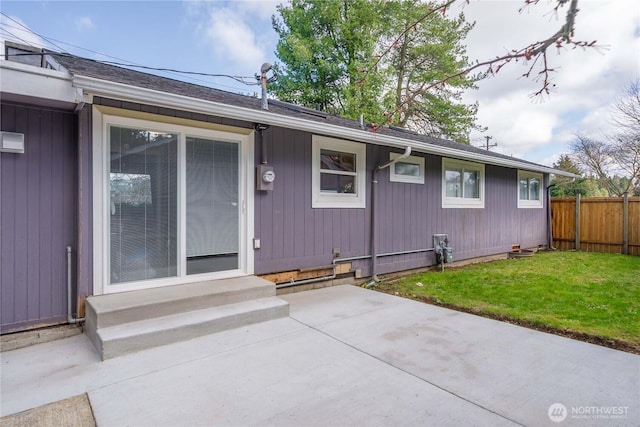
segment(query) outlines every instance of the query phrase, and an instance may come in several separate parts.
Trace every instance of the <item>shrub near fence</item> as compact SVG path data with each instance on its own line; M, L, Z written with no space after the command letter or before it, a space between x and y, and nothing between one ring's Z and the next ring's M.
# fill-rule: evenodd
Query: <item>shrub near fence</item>
M554 248L563 249L574 249L591 252L621 253L640 255L640 197L578 198L551 198L551 206Z

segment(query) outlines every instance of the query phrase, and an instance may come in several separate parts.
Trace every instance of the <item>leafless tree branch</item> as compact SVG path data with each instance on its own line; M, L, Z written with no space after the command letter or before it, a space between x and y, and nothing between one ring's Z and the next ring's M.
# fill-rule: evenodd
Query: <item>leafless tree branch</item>
M428 85L421 89L422 94L434 88L446 86L447 82L469 74L477 70L484 70L479 74L483 77L496 75L501 69L512 62L526 61L531 64L527 72L522 75L526 78L530 78L538 65L542 67L535 77L534 81L541 81L541 87L530 96L535 97L545 94L549 95L554 85L551 76L555 70L549 66L547 55L548 49L554 46L558 49L569 47L576 48L598 48L597 41L579 41L573 40L575 25L575 19L579 11L578 6L578 0L555 0L556 4L553 10L557 13L562 7L569 3L564 23L559 30L546 39L532 43L520 49L511 50L507 54L483 61L477 61L460 72ZM407 28L377 57L375 62L369 70L365 70L361 82L367 78L369 71L377 68L381 60L391 52L412 28L424 21L430 16L436 13L446 13L450 6L457 1L463 1L468 4L470 0L449 0L437 6L430 6L427 12L419 19ZM397 105L395 111L386 113L386 119L388 123L406 107L408 99ZM525 7L537 4L540 0L524 0Z
M623 94L614 104L612 114L612 123L618 128L615 134L605 135L603 140L595 140L582 135L577 135L572 146L572 151L577 162L586 167L587 170L595 174L611 194L620 196L625 192L629 192L633 188L635 193L640 192L640 83L636 81L628 86ZM629 179L626 184L620 186L620 177L624 177Z

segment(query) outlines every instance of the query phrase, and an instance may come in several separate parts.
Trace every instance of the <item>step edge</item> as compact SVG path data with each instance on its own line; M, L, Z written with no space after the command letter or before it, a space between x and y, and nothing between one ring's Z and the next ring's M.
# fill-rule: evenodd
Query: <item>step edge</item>
M212 319L198 324L201 328L196 330L192 324L179 326L168 330L160 330L148 332L142 335L135 335L113 339L100 339L100 358L104 360L149 349L186 341L203 336L243 327L268 321L287 317L289 313L288 303L263 308L254 312L237 313L223 318ZM186 330L190 334L180 334ZM154 340L150 345L147 340ZM228 322L221 323L224 318Z
M189 283L140 290L128 291L116 293L90 296L86 299L86 303L92 306L97 315L110 311L108 306L117 303L118 307L123 309L136 307L141 304L163 303L176 299L176 294L186 293L191 297L197 297L205 295L212 295L256 290L275 291L275 285L271 282L267 281L256 276L244 276L236 278L200 281ZM192 292L183 292L189 288Z
M216 319L223 319L228 316L246 313L240 310L242 306L251 305L259 305L253 309L245 312L249 313L276 307L288 307L289 303L281 298L275 297L269 297L260 299L240 302L236 303L183 312L121 324L101 328L97 328L96 332L100 337L103 342L105 337L113 339L112 334L117 334L121 331L128 332L134 331L138 327L144 327L148 325L159 326L158 321L171 327L173 323L182 320L196 319L200 315L207 312L217 314L206 321L212 321ZM164 329L156 328L151 328L149 332L161 331ZM127 334L121 334L114 338L125 336L130 336ZM183 325L195 325L199 322L194 322Z

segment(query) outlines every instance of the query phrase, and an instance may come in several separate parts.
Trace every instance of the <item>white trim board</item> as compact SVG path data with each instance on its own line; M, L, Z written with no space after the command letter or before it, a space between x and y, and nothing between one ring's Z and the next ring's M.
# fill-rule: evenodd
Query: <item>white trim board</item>
M254 231L254 193L253 188L254 170L254 133L246 134L246 130L236 133L224 131L196 128L154 120L143 120L126 116L128 110L121 110L122 115L105 115L94 105L93 110L93 219L93 261L94 295L174 285L197 281L219 279L254 274L254 256L251 244ZM178 210L178 269L177 276L127 283L110 284L108 236L108 197L109 192L107 176L109 157L107 151L107 124L112 124L155 129L161 131L175 132L181 134L178 150L182 150L186 136L197 136L239 142L240 156L239 196L241 205L239 207L239 246L238 269L220 272L195 275L186 275L184 262L185 248L184 236L185 218L180 215L184 208ZM178 183L183 191L178 191L179 198L178 203L184 205L184 156L178 158Z
M306 131L315 134L329 136L361 142L394 147L403 149L409 146L415 151L420 152L518 169L525 169L533 171L572 177L577 175L540 165L536 165L515 159L507 159L453 148L434 145L359 129L350 128L272 113L267 110L257 110L210 101L133 86L75 74L73 78L73 84L90 95L113 97L124 100L184 110L223 117Z

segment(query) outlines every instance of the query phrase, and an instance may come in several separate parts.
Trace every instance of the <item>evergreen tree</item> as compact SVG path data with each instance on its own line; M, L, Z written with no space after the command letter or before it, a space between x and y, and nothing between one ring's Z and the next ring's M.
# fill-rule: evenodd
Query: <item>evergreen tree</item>
M278 6L278 17L273 16L273 26L279 37L276 53L279 60L276 69L280 77L274 85L275 94L279 99L355 119L363 114L367 122L402 126L426 132L431 136L448 138L468 143L468 132L475 126L476 106L463 104L460 99L463 90L473 86L473 81L463 74L431 88L434 83L461 72L468 64L462 42L471 28L462 15L450 20L440 14L432 14L420 21L429 5L415 0L292 0L290 4ZM383 52L386 46L392 47Z
M556 176L551 180L551 184L556 184L550 190L551 197L576 197L578 193L583 197L604 197L608 196L607 190L600 187L598 180L591 177L574 179L563 176ZM554 168L579 175L583 173L581 169L576 164L569 155L565 154L560 156L559 160L553 164Z

